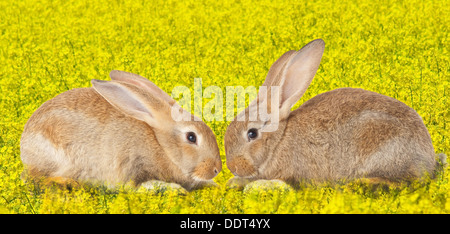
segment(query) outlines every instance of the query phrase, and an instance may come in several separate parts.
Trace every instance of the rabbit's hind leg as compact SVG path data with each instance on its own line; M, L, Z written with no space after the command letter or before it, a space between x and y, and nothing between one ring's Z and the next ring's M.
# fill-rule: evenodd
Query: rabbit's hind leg
M81 183L69 178L59 177L46 177L40 181L40 184L44 186L44 187L53 188L66 189L70 191L74 189L82 187Z
M395 190L401 189L405 186L405 182L403 181L394 181L379 177L370 177L368 178L360 178L355 180L352 184L357 186L357 188L361 189L364 191L369 191L377 193L381 191L388 192Z

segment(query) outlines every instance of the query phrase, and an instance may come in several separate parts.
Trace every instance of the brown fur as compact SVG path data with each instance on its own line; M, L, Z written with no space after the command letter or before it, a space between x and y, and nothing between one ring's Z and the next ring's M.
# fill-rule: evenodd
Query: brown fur
M354 140L356 144L356 149L360 157L364 157L368 156L372 154L382 145L386 143L391 138L399 136L400 129L394 121L372 120L367 120L363 126L359 126L355 129ZM374 138L373 136L379 136Z
M237 156L236 158L228 163L228 167L230 171L234 174L253 175L251 174L255 173L255 169L249 161L250 160L248 160L242 156Z
M187 189L192 189L203 185L202 179L209 182L221 169L221 163L218 146L214 135L209 127L203 121L184 121L176 122L171 119L170 112L171 103L152 95L150 91L122 81L118 82L110 81L115 85L125 88L145 101L152 112L152 118L157 120L157 128L151 127L149 123L137 119L113 106L93 88L81 88L68 91L59 95L43 104L30 118L26 124L21 140L21 157L29 172L29 177L60 177L85 182L105 184L112 186L126 183L131 181L137 186L147 181L156 180L180 184ZM186 142L184 129L189 129L197 134L202 140L202 144L194 145Z
M341 88L317 95L292 112L283 110L291 107L303 94L314 76L314 72L303 74L295 71L310 71L317 68L323 51L323 42L316 40L298 52L287 52L271 68L264 85L279 85L281 89L281 96L287 95L280 100L280 122L277 132L261 132L257 139L249 141L245 136L249 128L261 128L267 124L260 120L252 122L248 121L239 122L236 118L229 126L225 135L225 144L228 168L236 175L235 179L244 178L253 180L264 179L268 180L279 179L296 186L302 181L329 181L350 180L360 178L373 178L373 181L399 181L417 178L434 172L436 164L434 150L430 136L420 116L412 109L398 100L376 93L361 89ZM259 95L257 100L250 105L265 103ZM245 168L254 168L255 173ZM248 113L249 107L244 111ZM243 161L252 163L239 163Z

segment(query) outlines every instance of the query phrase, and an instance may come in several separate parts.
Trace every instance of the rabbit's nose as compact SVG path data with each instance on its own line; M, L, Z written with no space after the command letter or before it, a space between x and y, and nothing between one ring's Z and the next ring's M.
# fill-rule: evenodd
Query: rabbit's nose
M222 160L221 162L220 157L219 155L219 160L217 160L214 169L213 167L213 171L214 175L216 175L221 171L222 167Z
M231 173L236 176L245 177L252 176L256 175L257 172L255 168L252 164L251 162L250 162L242 156L237 157L227 161L227 166Z
M232 160L228 160L227 163L227 167L230 171L232 174L236 176L236 171L237 169L234 163L232 162L230 161Z

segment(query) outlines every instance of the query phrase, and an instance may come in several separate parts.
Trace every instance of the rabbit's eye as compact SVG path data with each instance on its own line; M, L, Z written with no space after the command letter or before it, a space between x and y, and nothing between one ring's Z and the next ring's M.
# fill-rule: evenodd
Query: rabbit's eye
M187 140L192 143L196 143L196 134L193 132L188 132L186 136Z
M257 138L258 134L257 129L253 128L249 130L248 129L247 135L249 139L253 139Z

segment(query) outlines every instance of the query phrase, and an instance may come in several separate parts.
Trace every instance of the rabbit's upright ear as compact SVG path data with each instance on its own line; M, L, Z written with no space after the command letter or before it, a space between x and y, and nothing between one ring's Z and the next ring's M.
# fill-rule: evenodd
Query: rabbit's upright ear
M143 121L156 128L164 127L163 123L169 121L170 115L166 114L170 112L170 105L163 99L153 93L148 93L137 87L126 83L111 81L91 80L92 85L97 92L106 99L109 103L122 112L136 119Z
M295 55L297 51L293 50L292 50L283 54L278 60L274 62L270 68L265 80L262 86L264 86L268 87L274 85L280 85L280 81L281 77L280 75L285 67L287 62Z
M151 93L153 93L159 97L166 101L171 105L173 105L176 101L165 92L149 80L139 75L123 71L115 70L114 70L110 72L110 76L111 80L116 81L118 81L128 83L139 87Z
M319 67L322 56L325 48L324 40L318 39L307 44L300 50L294 54L292 54L279 75L279 79L272 83L271 85L280 85L280 103L279 107L280 119L286 118L288 116L293 105L303 96L315 75Z
M292 50L285 53L276 61L271 66L264 82L261 86L258 94L257 98L250 103L248 108L253 111L260 110L266 106L265 109L271 113L274 111L271 107L272 102L271 101L272 87L280 86L282 82L281 77L282 72L284 69L287 63L298 51ZM279 106L274 107L279 109Z

